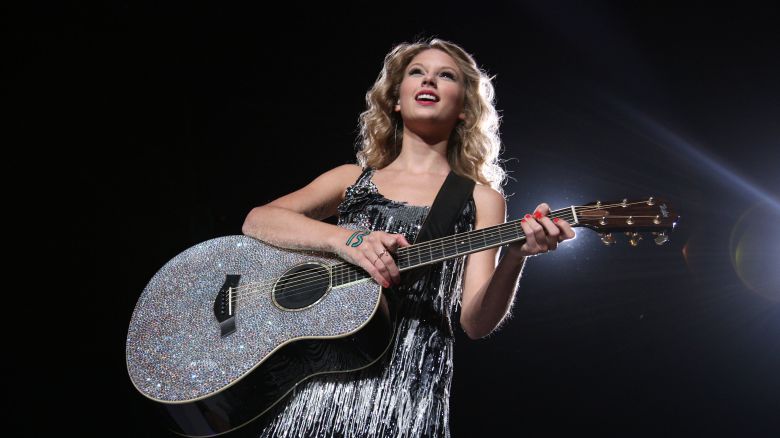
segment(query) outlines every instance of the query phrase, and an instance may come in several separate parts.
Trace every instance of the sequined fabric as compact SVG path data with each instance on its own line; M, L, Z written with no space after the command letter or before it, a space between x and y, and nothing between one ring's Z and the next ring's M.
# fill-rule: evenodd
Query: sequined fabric
M388 297L398 310L398 329L391 349L375 365L357 372L317 376L299 385L295 392L266 416L260 437L449 437L449 409L450 389L453 372L453 320L460 303L464 256L437 264L424 276L413 284L386 290ZM344 200L338 209L340 225L352 224L367 229L403 234L410 243L414 241L429 210L428 206L415 206L385 198L371 181L374 170L369 168L364 170L357 182L347 189ZM475 218L475 205L470 198L452 233L472 230Z

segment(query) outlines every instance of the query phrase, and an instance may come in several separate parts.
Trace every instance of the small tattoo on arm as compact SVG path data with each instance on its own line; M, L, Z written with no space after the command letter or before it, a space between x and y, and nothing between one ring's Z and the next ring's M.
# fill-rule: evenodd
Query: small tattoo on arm
M371 233L369 231L355 231L347 240L345 244L352 247L356 247L363 243L363 237Z

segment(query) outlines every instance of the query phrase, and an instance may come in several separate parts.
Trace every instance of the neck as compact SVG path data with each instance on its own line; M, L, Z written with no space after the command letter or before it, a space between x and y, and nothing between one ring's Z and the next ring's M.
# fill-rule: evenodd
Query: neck
M434 173L438 173L445 174L449 172L450 168L447 157L447 139L442 140L435 136L424 136L404 128L404 135L401 150L399 155L393 162L391 166L399 170L403 170L411 174Z

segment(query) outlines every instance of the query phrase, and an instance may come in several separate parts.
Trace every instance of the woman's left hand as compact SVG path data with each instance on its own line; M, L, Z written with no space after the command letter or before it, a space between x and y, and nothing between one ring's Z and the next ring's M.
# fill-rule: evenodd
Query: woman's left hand
M555 250L557 247L558 243L575 237L575 233L571 227L565 220L557 218L549 219L550 208L545 202L538 206L533 214L527 214L521 221L521 226L526 236L525 242L517 242L509 245L509 251L515 255L523 257L535 255Z

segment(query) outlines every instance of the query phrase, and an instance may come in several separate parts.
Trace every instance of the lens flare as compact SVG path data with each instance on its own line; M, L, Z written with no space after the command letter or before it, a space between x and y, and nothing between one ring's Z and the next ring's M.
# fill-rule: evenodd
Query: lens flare
M735 224L730 237L730 252L732 264L738 276L747 288L765 297L775 301L780 301L780 265L778 261L780 257L780 234L775 225L780 222L780 213L770 205L761 203L753 206L744 213Z

